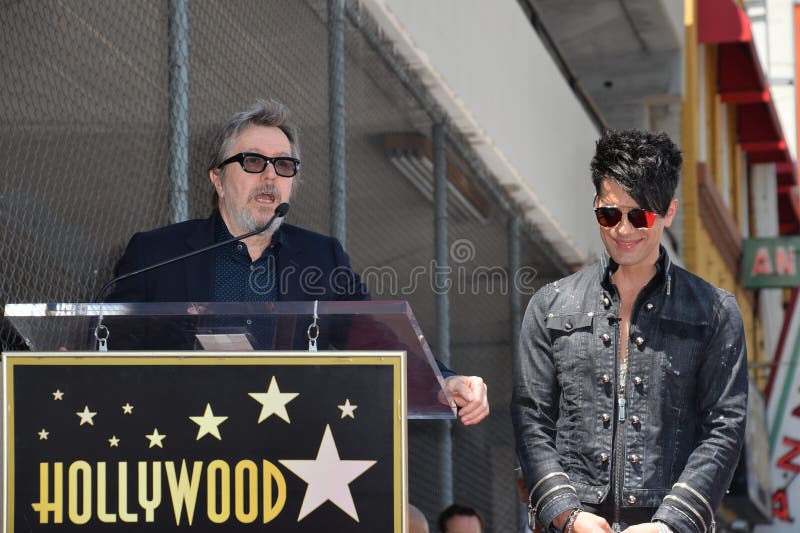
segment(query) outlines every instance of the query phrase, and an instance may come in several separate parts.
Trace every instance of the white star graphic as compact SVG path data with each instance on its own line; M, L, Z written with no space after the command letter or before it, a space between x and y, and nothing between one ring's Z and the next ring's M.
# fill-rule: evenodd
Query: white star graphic
M150 442L149 448L153 448L153 447L157 446L163 449L163 441L167 435L160 435L155 427L153 432L151 435L146 435L146 437Z
M284 393L280 392L277 382L273 375L267 393L247 393L254 399L263 405L258 420L259 424L273 414L278 416L288 423L291 423L285 406L300 393Z
M56 391L52 393L54 400L63 400L63 397L64 393L58 389Z
M111 435L113 436L109 439L108 440L110 444L110 447L118 447L119 445L120 439L118 438L114 435Z
M359 406L350 404L349 399L346 399L345 404L337 406L342 412L340 419L342 419L348 416L354 420L354 410Z
M134 407L128 403L126 403L126 404L122 406L123 412L125 414L132 414L133 410Z
M329 425L327 425L315 460L279 460L280 463L308 484L298 517L298 522L327 501L330 501L356 521L359 521L350 489L349 484L377 462L373 460L341 460Z
M86 422L90 425L94 425L93 418L98 413L89 411L88 405L85 407L83 412L75 412L80 418L81 420L79 425L84 425Z
M227 416L214 416L210 405L208 402L203 416L190 416L189 418L194 422L199 425L198 433L196 439L198 440L205 435L209 434L221 441L221 436L219 430L219 425L227 419Z
M40 440L48 440L49 431L48 433L43 427L42 430L38 433L39 439Z

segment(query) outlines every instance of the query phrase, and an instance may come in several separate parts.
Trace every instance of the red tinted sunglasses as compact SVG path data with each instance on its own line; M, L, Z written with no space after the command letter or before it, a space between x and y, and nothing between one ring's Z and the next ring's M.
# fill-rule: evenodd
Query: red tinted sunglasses
M622 208L615 206L601 206L594 209L597 220L600 225L607 228L615 227L622 219L623 213ZM626 212L628 220L634 228L640 229L643 228L652 228L658 215L657 213L639 208L632 208Z

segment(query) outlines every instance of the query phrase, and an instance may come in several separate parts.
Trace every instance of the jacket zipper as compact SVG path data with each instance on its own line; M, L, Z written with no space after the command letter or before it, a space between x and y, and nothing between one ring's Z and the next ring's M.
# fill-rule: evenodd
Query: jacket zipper
M702 502L712 518L714 517L714 513L712 508L710 504L706 498L701 494L693 488L687 484L682 482L680 483L676 483L675 486L683 488L688 491L696 497Z
M616 321L616 355L615 360L617 372L617 416L615 422L614 440L612 454L612 467L614 502L614 522L611 528L617 532L621 531L620 518L620 513L622 493L622 480L624 468L624 446L622 442L622 438L624 431L624 422L626 415L626 409L625 386L627 378L627 365L621 361L622 352L619 345L623 341L620 337L620 321L619 317Z
M536 530L537 516L538 509L544 498L556 490L563 488L569 488L575 491L574 487L571 485L559 485L546 491L544 495L540 497L535 506L533 504L533 494L546 480L558 476L562 476L570 480L566 473L560 472L554 472L545 476L536 483L530 492L528 502L528 526L532 531Z
M663 500L673 500L681 504L682 507L689 510L697 519L697 523L702 525L702 531L709 531L706 523L698 511L687 502L681 498L678 497L671 494L668 494ZM714 528L711 529L712 533L714 532Z
M680 487L688 491L701 501L709 513L711 521L711 526L710 528L696 510L682 499L676 496L666 496L677 501L678 501L694 512L694 513L700 520L706 530L709 530L713 533L716 531L716 526L714 512L710 504L706 498L692 487L685 483L676 483L674 487Z

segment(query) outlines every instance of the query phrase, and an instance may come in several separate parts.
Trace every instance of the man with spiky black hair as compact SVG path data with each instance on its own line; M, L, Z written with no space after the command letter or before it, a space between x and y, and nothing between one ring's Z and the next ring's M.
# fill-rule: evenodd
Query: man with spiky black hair
M673 264L660 242L664 229L671 225L679 203L675 197L682 161L681 152L665 134L629 130L603 133L590 166L596 193L592 202L605 252L598 263L542 288L532 298L524 318L515 370L511 407L519 457L529 493L529 515L543 527L573 533L624 531L631 533L699 533L714 530L714 514L732 478L743 442L747 396L747 359L741 314L733 296Z

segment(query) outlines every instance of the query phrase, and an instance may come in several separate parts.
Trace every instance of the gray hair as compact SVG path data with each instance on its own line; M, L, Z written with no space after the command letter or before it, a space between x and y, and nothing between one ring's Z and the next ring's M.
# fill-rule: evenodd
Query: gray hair
M290 143L292 156L300 160L299 131L289 120L290 113L288 108L280 101L273 99L258 99L249 109L234 114L214 138L209 155L209 170L215 169L226 159L231 146L242 132L251 126L277 127L285 134Z

